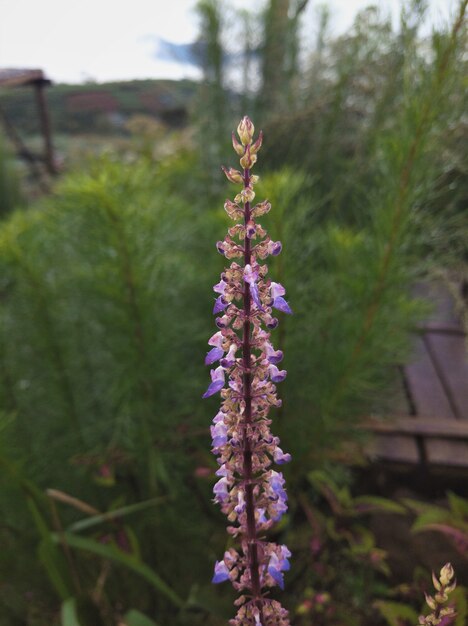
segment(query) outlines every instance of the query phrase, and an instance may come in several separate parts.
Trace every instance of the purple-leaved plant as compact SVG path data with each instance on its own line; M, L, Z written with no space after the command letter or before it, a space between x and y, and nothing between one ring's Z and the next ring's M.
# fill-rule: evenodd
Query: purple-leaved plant
M213 287L217 295L213 310L218 330L207 343L212 347L204 360L207 365L220 364L210 371L212 381L203 397L209 397L221 391L222 403L211 428L213 451L220 466L216 473L219 478L214 487L215 502L219 503L231 524L227 530L240 543L240 550L230 548L216 565L212 582L219 583L229 580L242 595L237 599L238 613L229 623L233 626L289 626L288 612L276 601L268 597L269 589L276 586L284 587L283 572L288 570L290 553L287 547L268 541L265 535L272 525L278 522L287 509L287 496L282 473L271 468L274 462L279 465L289 462L291 457L280 448L279 438L271 435L268 415L271 407L282 405L276 394L276 385L286 377L286 371L277 368L284 355L272 346L269 332L278 325L274 310L292 314L286 299L284 286L267 279L268 266L259 262L271 255L276 256L281 252L281 243L273 241L255 220L269 211L272 205L266 200L252 207L255 194L253 188L258 179L251 171L262 143L262 132L253 142L254 126L247 116L238 125L239 143L233 132L233 148L240 157L241 170L223 168L228 180L243 187L233 201L226 200L224 207L230 218L241 222L230 228L224 240L217 243L217 250L228 259L243 259L241 264L234 261L222 272L220 282Z

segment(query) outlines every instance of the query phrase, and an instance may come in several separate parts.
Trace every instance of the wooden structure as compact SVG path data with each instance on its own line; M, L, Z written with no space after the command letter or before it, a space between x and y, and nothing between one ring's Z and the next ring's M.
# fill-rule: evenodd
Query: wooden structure
M372 459L385 462L436 467L468 469L468 363L465 334L460 318L456 315L454 298L441 283L427 287L420 287L418 295L428 299L434 306L432 315L418 330L414 338L414 352L410 363L401 369L401 386L394 419L370 420L370 427L374 434L373 442L369 454Z
M39 157L31 153L24 143L17 131L7 118L0 106L0 119L4 126L7 134L17 149L18 155L25 159L32 165L38 160L42 160L44 162L48 172L52 175L56 173L49 115L44 92L44 88L52 83L46 78L42 70L38 69L0 69L0 88L13 88L25 86L29 86L33 88L36 100L41 129L44 145L44 152L43 156Z

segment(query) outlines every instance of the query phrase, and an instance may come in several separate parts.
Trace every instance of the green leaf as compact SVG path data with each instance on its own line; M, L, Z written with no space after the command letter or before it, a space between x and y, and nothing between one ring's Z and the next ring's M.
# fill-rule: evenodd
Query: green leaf
M64 561L63 556L56 545L51 542L50 538L46 539L42 539L38 547L38 556L40 561L44 567L51 582L55 590L62 600L67 600L71 595L71 583L67 584L68 574Z
M458 587L451 593L450 598L455 601L457 616L454 626L465 626L468 622L468 602L467 589L463 587Z
M377 600L379 601L374 602L374 607L378 610L389 626L402 626L402 620L409 625L407 626L412 626L418 622L418 613L411 607L405 604L391 601Z
M80 623L77 612L76 600L74 597L70 597L62 603L61 612L61 626L84 626Z
M450 508L456 516L462 519L466 519L468 522L468 499L461 498L452 492L448 492L447 496Z
M125 626L158 626L156 622L145 615L139 611L135 609L131 609L125 614L124 618L124 622Z
M363 514L368 513L379 512L401 514L405 514L406 512L405 508L398 503L382 497L372 496L362 496L354 499L354 502L357 512Z
M168 498L161 497L155 498L123 507L97 515L86 518L74 523L68 527L68 530L72 532L78 532L92 527L102 523L112 521L157 505L162 503Z
M138 560L134 556L129 555L112 545L108 545L102 544L94 540L76 535L69 532L64 532L63 537L69 546L79 550L87 551L102 557L119 563L138 574L153 586L158 591L171 601L176 607L182 607L184 603L182 599L167 584L156 572L147 565ZM56 543L60 543L60 538L55 532L52 536Z

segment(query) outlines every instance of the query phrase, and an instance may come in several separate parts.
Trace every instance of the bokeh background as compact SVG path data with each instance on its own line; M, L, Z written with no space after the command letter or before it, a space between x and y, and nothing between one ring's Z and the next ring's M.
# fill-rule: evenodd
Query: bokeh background
M458 575L456 626L466 625L468 566L468 409L465 342L467 314L466 1L338 2L320 4L305 0L223 1L133 2L123 9L110 3L2 2L0 39L0 626L222 626L234 614L232 590L210 584L213 565L229 544L224 518L211 502L216 462L210 451L209 427L218 400L201 401L209 376L202 362L213 327L211 289L224 265L214 246L229 226L222 202L232 194L219 165L236 166L229 136L245 113L266 136L257 167L259 198L269 197L274 209L263 221L273 238L283 241L283 254L271 262L271 276L286 286L294 315L281 320L272 342L284 351L288 377L279 390L285 404L274 416L274 429L294 458L286 473L291 510L272 534L292 549L293 563L282 598L295 626L413 626L424 611L424 591L431 591L430 573L452 560ZM454 341L453 350L434 355L426 332L436 325ZM434 371L428 372L417 346L426 346Z

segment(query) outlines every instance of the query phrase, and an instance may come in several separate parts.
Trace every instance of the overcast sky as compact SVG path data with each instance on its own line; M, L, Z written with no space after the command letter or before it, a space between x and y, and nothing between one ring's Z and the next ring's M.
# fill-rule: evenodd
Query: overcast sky
M170 78L197 77L197 72L193 67L155 59L157 36L176 43L189 43L196 38L198 31L197 17L193 10L195 0L82 0L0 0L0 67L21 68L41 68L56 82L82 82L89 79L101 81L141 78ZM350 25L357 10L371 3L371 0L330 0L333 33L341 33ZM456 4L455 0L431 0L431 21L435 22L448 17ZM374 0L374 4L396 16L400 5L400 0ZM233 7L262 8L265 0L228 0ZM312 0L310 10L319 3Z

